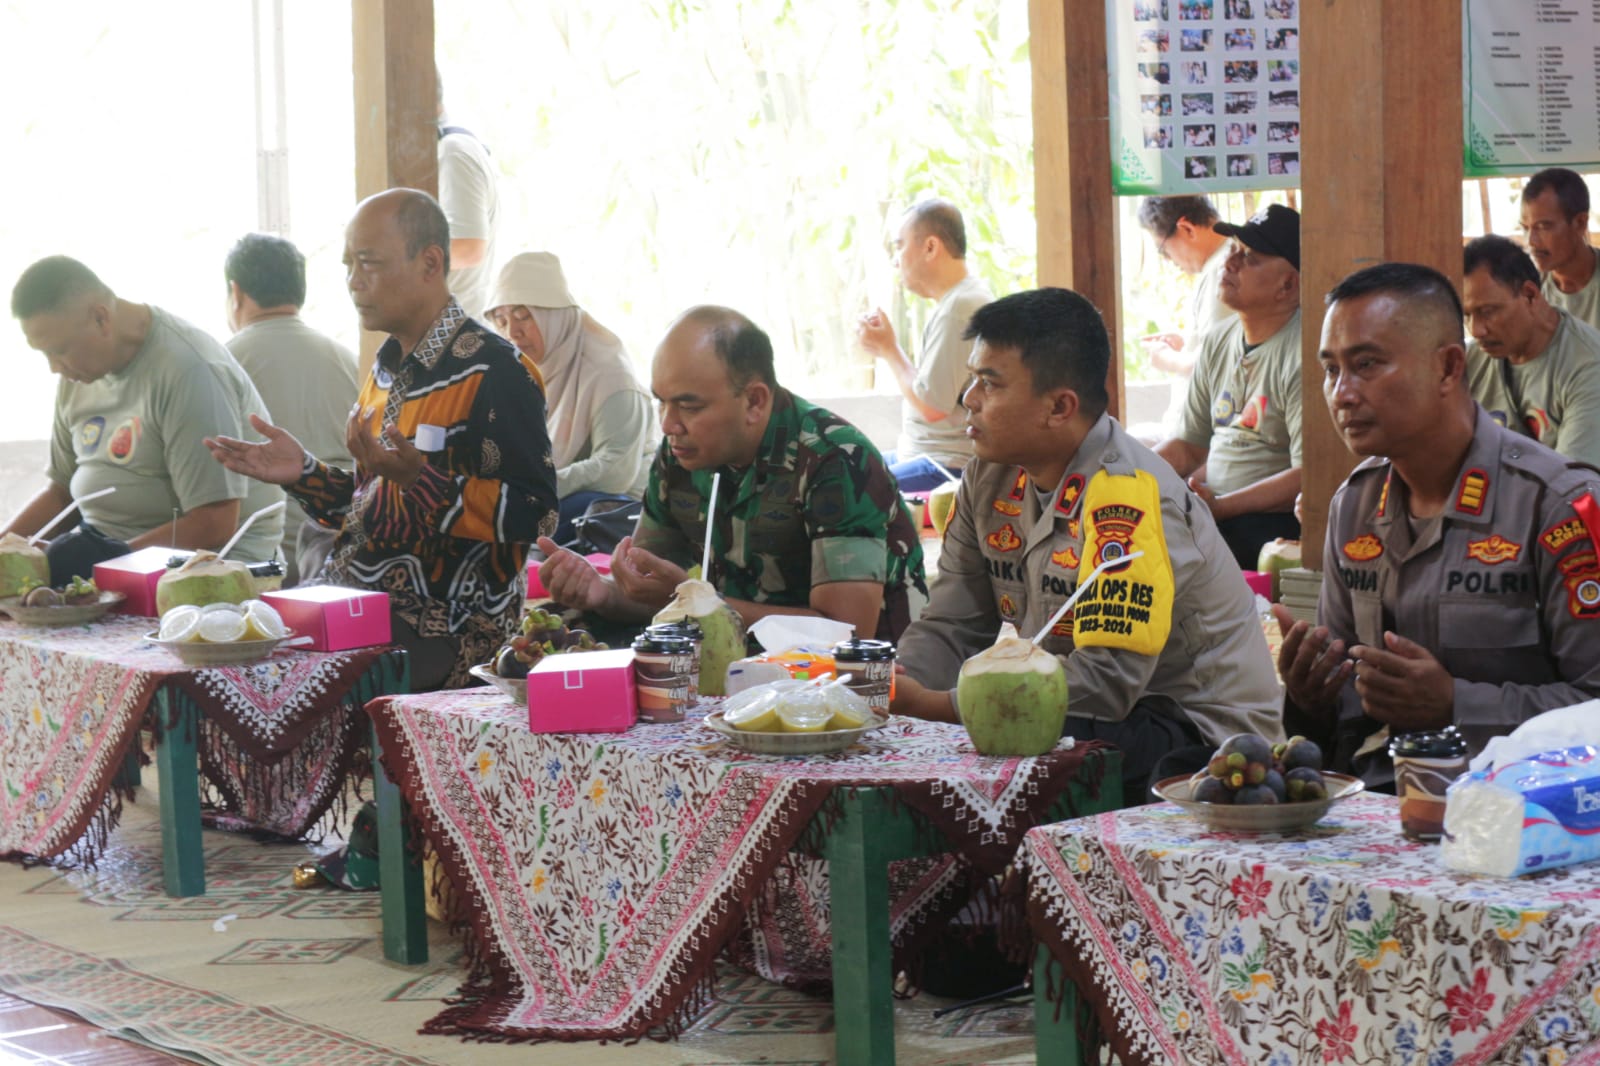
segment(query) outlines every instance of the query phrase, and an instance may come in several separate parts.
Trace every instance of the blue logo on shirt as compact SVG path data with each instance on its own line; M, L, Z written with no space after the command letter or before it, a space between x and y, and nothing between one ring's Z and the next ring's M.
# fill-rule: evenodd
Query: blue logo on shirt
M100 445L103 436L105 424L105 418L101 416L95 416L86 420L80 427L78 431L78 442L80 454L86 457L92 455Z

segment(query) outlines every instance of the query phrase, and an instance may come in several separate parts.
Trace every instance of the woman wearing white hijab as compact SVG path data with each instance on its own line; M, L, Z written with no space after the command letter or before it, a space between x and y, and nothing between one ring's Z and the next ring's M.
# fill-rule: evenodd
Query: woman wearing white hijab
M658 440L650 397L638 380L620 340L581 309L571 295L556 255L533 251L512 257L502 269L488 305L487 318L537 365L545 385L548 429L560 498L560 522L554 539L560 544L573 539L572 520L599 498L640 501L646 486L650 460Z

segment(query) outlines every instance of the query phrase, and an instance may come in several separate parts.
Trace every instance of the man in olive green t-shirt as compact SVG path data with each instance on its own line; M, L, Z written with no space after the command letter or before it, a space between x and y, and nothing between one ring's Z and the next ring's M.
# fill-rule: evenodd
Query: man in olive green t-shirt
M1219 530L1242 569L1254 569L1262 545L1277 537L1298 538L1300 528L1291 511L1300 486L1301 446L1301 331L1299 307L1299 214L1275 203L1242 225L1216 223L1216 231L1235 240L1220 285L1222 299L1239 317L1205 335L1176 433L1156 448L1211 509Z
M1592 326L1600 329L1600 253L1588 243L1590 193L1582 176L1567 168L1551 167L1532 175L1522 188L1520 222L1527 235L1528 248L1542 277L1540 288L1545 300L1554 308L1565 311Z
M1467 384L1474 398L1501 424L1528 435L1572 459L1600 466L1600 332L1566 311L1552 307L1541 293L1538 275L1528 254L1507 238L1491 235L1472 240L1464 251L1463 303L1472 340L1467 349Z
M43 353L61 379L56 400L47 483L1 531L31 536L74 499L110 487L118 491L82 504L83 521L135 549L155 545L217 550L230 538L245 515L283 499L282 491L219 468L202 443L207 435L249 432L248 414L268 414L249 378L215 338L158 308L120 299L83 264L61 255L39 261L25 270L12 292L12 308L31 347ZM281 511L255 522L230 555L242 561L272 560L282 531Z

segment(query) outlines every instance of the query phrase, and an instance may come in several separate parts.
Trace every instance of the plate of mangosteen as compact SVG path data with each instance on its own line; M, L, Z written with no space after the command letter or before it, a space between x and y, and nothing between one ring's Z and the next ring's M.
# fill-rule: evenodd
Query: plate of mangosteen
M1361 792L1365 784L1358 778L1322 770L1322 753L1317 744L1299 736L1275 743L1255 734L1237 734L1223 741L1205 768L1192 775L1181 775L1162 780L1151 789L1159 798L1175 804L1213 830L1248 832L1285 832L1309 826L1321 819L1335 803Z
M25 582L21 595L0 599L0 611L20 623L31 625L65 625L87 623L101 618L126 598L121 592L99 590L92 580L74 577L67 585L57 588L36 582Z

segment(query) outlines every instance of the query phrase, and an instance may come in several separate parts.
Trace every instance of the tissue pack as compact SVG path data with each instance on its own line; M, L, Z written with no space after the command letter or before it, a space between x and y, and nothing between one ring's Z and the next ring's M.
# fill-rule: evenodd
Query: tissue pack
M1600 751L1591 746L1573 746L1505 763L1492 769L1475 771L1458 779L1448 788L1441 856L1446 865L1455 870L1509 877L1600 858Z

